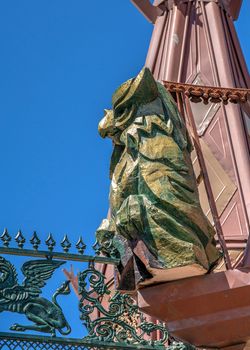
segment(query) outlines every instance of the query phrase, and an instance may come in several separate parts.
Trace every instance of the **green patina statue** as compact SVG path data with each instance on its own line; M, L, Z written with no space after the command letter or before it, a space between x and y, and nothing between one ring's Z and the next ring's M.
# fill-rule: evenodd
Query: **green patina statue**
M214 238L215 232L202 210L200 205L196 182L191 161L190 154L192 147L186 128L173 99L163 86L155 81L149 69L144 68L136 78L128 80L117 89L112 98L113 110L105 110L105 115L99 125L99 131L102 137L108 137L112 139L114 146L111 162L110 173L111 180L110 201L110 210L108 218L103 221L96 234L98 243L105 254L116 254L121 258L120 275L120 289L127 290L133 290L144 285L183 278L207 273L215 266L221 255L215 246Z
M46 281L52 277L54 271L66 262L49 259L45 260L34 260L25 262L22 267L21 270L25 277L23 283L19 284L15 267L7 260L0 256L0 313L6 311L23 314L34 324L26 325L15 324L11 326L10 330L21 332L28 330L50 333L52 336L56 336L56 329L64 336L70 333L71 329L64 315L62 310L57 301L58 295L65 295L70 294L69 281L64 282L56 291L50 301L40 296L42 289L46 284Z

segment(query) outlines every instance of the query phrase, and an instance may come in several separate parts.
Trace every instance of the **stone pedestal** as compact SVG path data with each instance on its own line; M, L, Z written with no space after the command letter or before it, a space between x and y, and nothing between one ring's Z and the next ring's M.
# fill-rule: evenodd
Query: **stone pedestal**
M250 339L250 271L231 270L230 271L214 273L208 275L183 279L178 281L161 284L143 289L138 292L138 305L142 311L165 322L170 334L197 347L214 348L238 347L242 349Z

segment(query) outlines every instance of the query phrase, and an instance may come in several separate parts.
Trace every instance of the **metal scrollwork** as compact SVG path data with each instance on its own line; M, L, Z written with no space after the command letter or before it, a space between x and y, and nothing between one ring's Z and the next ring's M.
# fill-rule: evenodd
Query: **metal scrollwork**
M46 250L39 249L42 242L36 232L28 240L20 230L13 238L6 229L0 237L0 271L0 313L7 311L23 315L34 324L24 325L15 323L10 328L13 332L0 332L0 349L5 348L10 350L17 349L59 349L66 350L105 349L116 350L120 349L171 350L195 350L191 346L178 342L171 342L168 336L168 332L163 324L155 324L147 321L145 317L139 310L131 296L110 290L109 285L105 283L105 276L93 267L95 263L118 265L119 261L116 256L115 247L107 243L105 236L103 247L95 244L96 255L90 256L84 254L86 246L81 236L76 244L77 253L70 251L72 245L66 234L60 243L61 251L55 251L56 242L51 233L45 242ZM80 316L88 332L87 337L71 338L65 336L71 333L71 328L65 317L64 313L57 300L58 296L70 294L70 280L63 283L52 296L51 301L41 296L42 290L57 269L69 260L90 264L88 268L79 273L78 278L80 301ZM18 276L15 266L2 255L19 256L28 256L34 259L26 261L20 269L25 278L22 283L18 283ZM104 247L109 252L110 257L99 256L97 251ZM155 331L161 332L161 340L151 340ZM24 331L35 331L49 334L35 335ZM63 336L57 337L57 332ZM18 245L16 249L12 244Z
M70 333L71 329L64 315L62 310L57 301L57 297L60 295L66 295L70 293L69 282L67 281L62 284L56 291L53 296L51 301L44 298L40 297L42 287L46 285L45 281L51 278L54 271L64 263L63 261L51 260L34 260L25 262L22 267L21 270L25 278L22 284L18 284L17 273L15 267L7 260L0 256L0 312L8 311L23 314L35 325L24 325L16 324L12 325L10 329L15 331L22 332L28 330L33 330L48 333L55 337L56 330L65 335Z
M90 268L79 274L79 293L81 296L80 304L81 318L88 331L88 336L83 339L93 341L100 341L118 343L123 343L137 345L149 345L164 349L168 338L168 333L164 325L147 322L145 318L138 308L134 301L129 295L118 292L111 296L111 293L105 283L105 277L100 271ZM158 341L150 340L146 340L145 335L149 336L156 331L160 331L162 335L162 339ZM104 300L109 295L108 308L104 308ZM98 318L94 319L94 312L99 314Z

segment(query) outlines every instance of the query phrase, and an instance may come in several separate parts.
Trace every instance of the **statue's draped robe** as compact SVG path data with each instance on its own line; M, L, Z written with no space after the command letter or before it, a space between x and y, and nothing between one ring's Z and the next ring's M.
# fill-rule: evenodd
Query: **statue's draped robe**
M126 119L135 104L125 93L124 102L119 96L118 100L119 108L114 108L112 125L115 129L113 135L109 128L107 135L112 138L115 144L111 165L111 174L112 178L110 196L111 215L109 221L105 223L107 231L113 231L114 235L113 243L119 251L125 271L125 279L128 279L128 270L134 270L136 282L153 277L158 281L186 276L187 271L178 275L176 268L191 266L197 267L191 271L191 275L204 273L210 269L220 257L213 240L214 231L201 209L194 175L190 157L192 147L184 124L172 99L161 84L155 83L150 103L150 97L144 104L143 93L139 93L133 115ZM100 133L105 128L112 118L112 113L100 124ZM119 114L120 109L123 113L124 124L119 121L118 131L115 117ZM145 79L145 75L151 77L150 71L146 70L141 73L141 80ZM146 87L144 94L150 95L150 88ZM102 225L97 236L101 240ZM168 274L171 269L175 274ZM130 91L133 85L132 81Z

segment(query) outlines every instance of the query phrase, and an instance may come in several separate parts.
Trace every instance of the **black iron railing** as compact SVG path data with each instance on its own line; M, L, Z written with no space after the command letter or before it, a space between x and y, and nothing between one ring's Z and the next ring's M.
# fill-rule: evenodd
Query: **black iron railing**
M32 248L25 247L27 240L20 230L13 240L6 229L1 236L2 246L0 246L0 313L10 312L26 316L28 325L16 323L10 327L10 332L0 332L0 349L8 349L12 350L19 349L63 349L149 349L154 350L167 349L187 349L187 345L175 342L170 345L168 343L168 333L163 323L156 324L149 322L139 310L135 302L129 295L110 290L105 280L105 276L95 267L95 263L118 265L119 259L109 258L98 255L98 248L95 244L96 255L84 255L86 246L81 237L74 248L66 235L61 242L61 250L55 251L56 242L51 233L45 241L46 249L40 250L41 240L35 232L29 241ZM72 311L80 318L88 333L84 338L70 338L71 328L57 299L60 296L66 296L70 294L70 281L64 281L52 294L51 299L42 297L42 290L48 280L52 278L54 272L67 261L88 263L88 267L78 274L79 296L79 310ZM15 265L12 261L14 256L31 257L20 267L24 278L22 283L20 283ZM159 340L152 340L156 330L161 335ZM35 331L42 335L27 334ZM16 246L11 246L14 241Z

